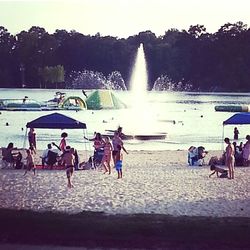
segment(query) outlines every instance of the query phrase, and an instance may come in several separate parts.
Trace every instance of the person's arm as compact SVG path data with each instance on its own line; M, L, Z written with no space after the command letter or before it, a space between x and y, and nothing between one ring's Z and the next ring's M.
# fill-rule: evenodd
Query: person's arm
M214 175L216 171L215 171L209 175L209 179L212 175ZM217 173L218 175L218 172Z
M123 148L124 152L126 152L127 155L128 153L126 149L125 149L123 145L122 146L122 150Z
M61 149L58 145L53 142L52 141L52 145L56 147L60 152L61 150Z
M88 138L85 136L84 135L84 139L90 141L94 141L96 139L94 138Z

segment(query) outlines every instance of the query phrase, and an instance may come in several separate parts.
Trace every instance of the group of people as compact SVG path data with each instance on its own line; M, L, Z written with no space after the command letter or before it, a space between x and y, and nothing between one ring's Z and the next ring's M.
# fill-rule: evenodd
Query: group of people
M227 145L225 149L225 151L221 158L222 159L214 159L210 160L211 167L209 168L214 172L208 176L210 177L216 173L217 177L222 177L220 178L226 177L230 179L234 179L235 166L249 166L250 162L250 135L247 135L245 144L244 145L242 141L238 146L235 141L231 143L229 138L225 138L224 141ZM224 165L229 169L227 170L216 166L216 164ZM238 136L238 131L237 134Z
M12 165L13 168L17 169L21 169L25 166L26 171L25 171L24 175L26 175L27 171L32 170L33 170L34 174L36 173L35 168L34 157L32 152L30 149L26 149L26 153L27 155L25 159L26 164L24 164L22 160L23 158L22 154L19 150L17 153L17 148L15 147L13 142L10 142L5 149L2 149L3 160Z
M94 162L96 157L99 157L100 163L100 167L104 170L104 174L105 173L111 174L111 169L112 161L118 175L118 179L122 178L122 171L123 151L128 153L123 144L122 138L123 136L122 129L120 126L114 133L112 140L108 136L102 137L101 133L95 133L95 137L92 139L84 138L93 141L94 153ZM42 161L42 166L48 165L52 167L55 164L57 164L65 166L68 183L69 188L73 187L71 179L74 171L78 169L79 163L79 157L76 149L70 147L67 143L66 139L68 135L65 131L61 135L61 140L58 146L53 142L48 144L41 157ZM35 174L36 169L34 161L34 154L36 154L36 136L35 131L32 127L28 134L29 145L29 149L26 150L27 155L26 160L26 168L25 175L29 170L33 170L34 174Z
M122 167L123 155L122 151L126 152L128 155L128 153L124 146L122 139L123 135L122 131L122 127L118 127L118 128L114 133L114 135L112 139L112 141L109 136L102 137L101 133L95 133L95 137L92 139L84 138L90 141L93 141L94 153L93 160L94 164L99 163L100 163L101 168L105 169L104 170L104 174L106 173L111 174L111 162L113 158L113 164L118 174L118 179L122 178Z

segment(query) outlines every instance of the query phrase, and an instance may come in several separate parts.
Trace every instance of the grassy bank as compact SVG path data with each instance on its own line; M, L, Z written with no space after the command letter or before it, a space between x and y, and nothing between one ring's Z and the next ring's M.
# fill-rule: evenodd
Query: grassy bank
M163 215L151 214L121 215L106 215L102 213L83 212L79 214L70 215L61 213L22 211L4 209L0 209L0 219L1 223L0 232L0 243L9 243L39 245L84 246L89 248L93 247L120 248L153 248L176 249L247 249L250 245L250 218L222 218L200 217L175 217Z

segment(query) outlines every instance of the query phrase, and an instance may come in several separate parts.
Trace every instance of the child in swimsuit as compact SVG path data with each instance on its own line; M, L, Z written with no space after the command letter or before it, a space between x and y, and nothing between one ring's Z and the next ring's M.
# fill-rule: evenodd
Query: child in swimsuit
M115 167L117 171L118 175L118 179L121 178L122 178L122 165L123 155L121 151L121 147L119 144L117 147L118 150L116 154Z
M34 158L32 154L30 149L27 149L26 151L27 155L26 160L26 165L27 167L25 172L24 175L26 175L28 171L33 170L35 176L36 170L36 168L34 162Z

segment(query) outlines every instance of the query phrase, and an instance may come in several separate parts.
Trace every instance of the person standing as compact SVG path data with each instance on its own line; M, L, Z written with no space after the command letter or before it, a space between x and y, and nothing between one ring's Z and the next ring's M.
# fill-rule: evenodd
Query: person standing
M247 140L243 147L242 151L244 152L242 154L243 158L243 164L244 166L248 166L250 161L250 135L248 135L247 134L246 139Z
M122 178L122 167L123 155L121 149L122 149L120 145L118 145L117 148L117 152L115 156L115 167L117 171L118 175L118 179Z
M62 138L59 145L60 150L63 152L65 151L67 143L66 144L66 139L68 136L69 135L65 132L64 131L61 135L61 139Z
M238 140L239 131L236 126L234 129L234 140Z
M119 135L118 131L115 131L114 134L114 136L112 140L113 149L112 154L114 165L115 167L116 161L116 154L117 154L119 150L118 151L118 146L120 146L128 155L128 153L125 148L124 148L122 139L119 136Z
M30 129L28 133L29 148L32 149L36 149L36 135L35 130L34 128L30 128Z
M227 145L226 150L226 160L225 165L228 167L229 171L229 179L234 179L234 170L235 160L234 153L235 155L234 150L234 146L230 143L230 139L229 138L225 138L224 141Z
M111 168L110 164L112 152L113 147L110 141L110 138L109 137L105 137L104 150L104 154L102 160L102 162L101 163L104 168L105 172L103 173L109 172L107 173L111 174Z
M25 175L26 175L28 171L33 170L35 176L36 170L34 160L34 156L32 154L30 149L27 149L26 151L27 155L26 160L26 170L24 174Z

